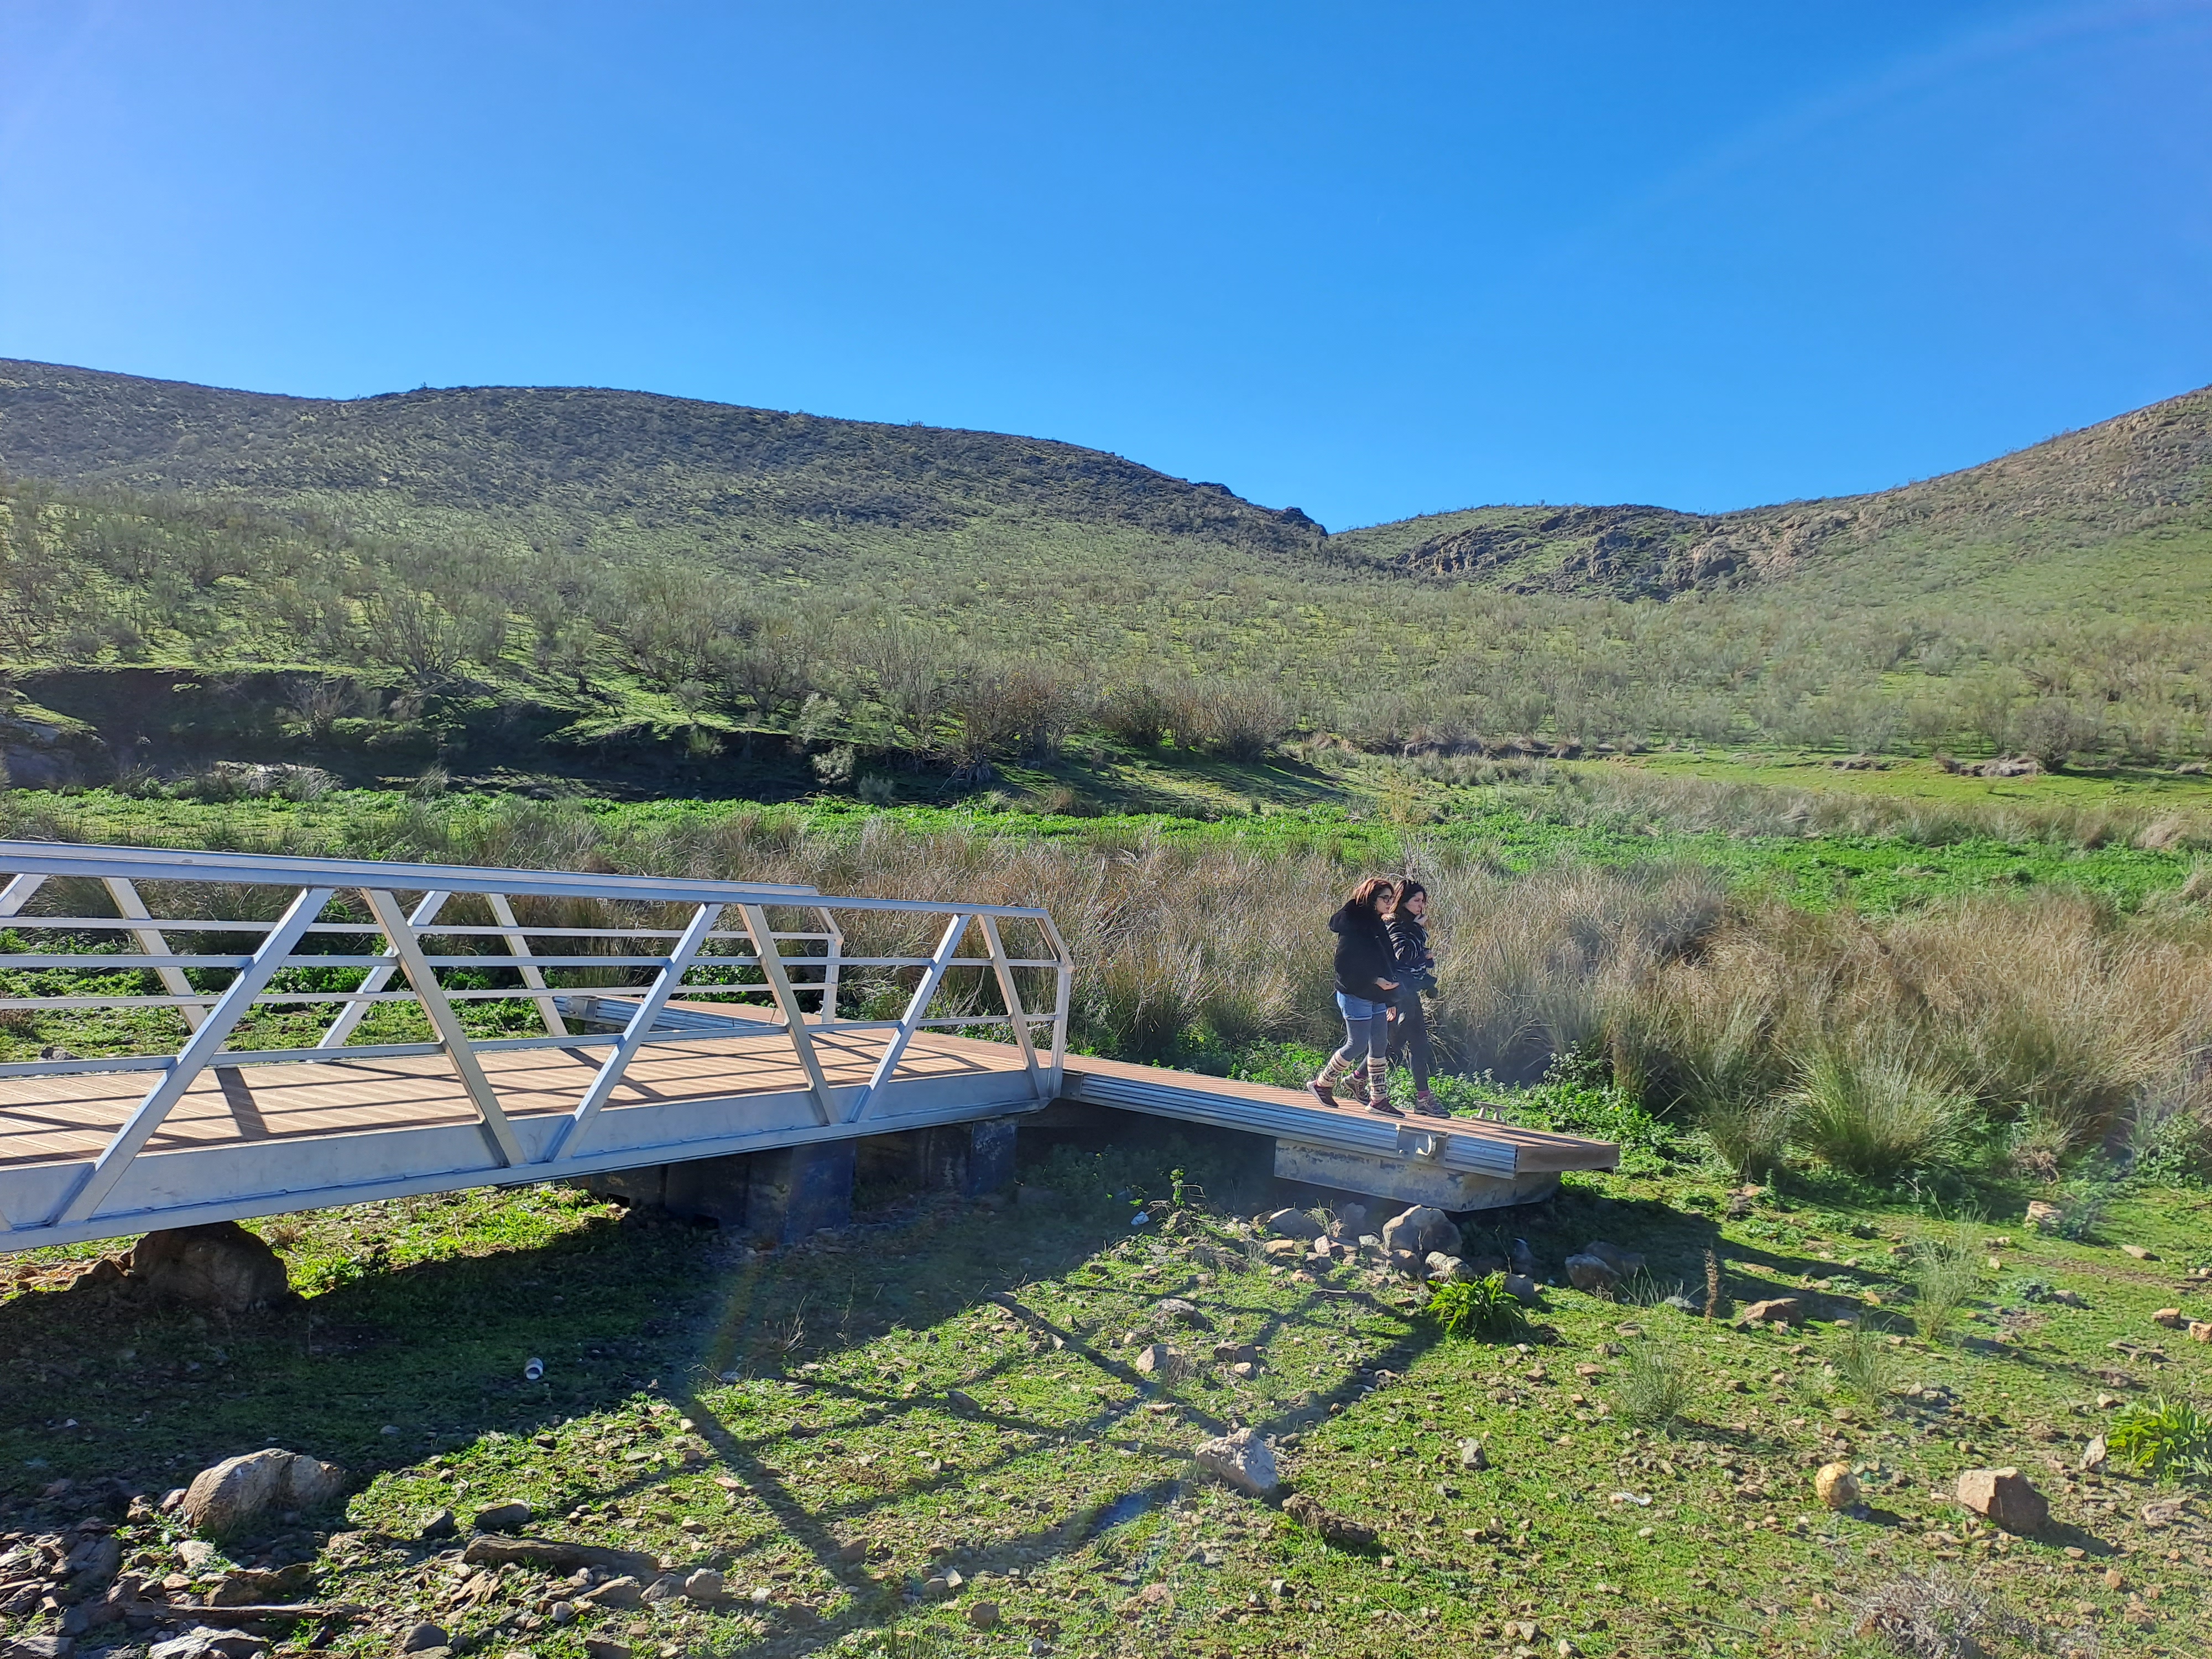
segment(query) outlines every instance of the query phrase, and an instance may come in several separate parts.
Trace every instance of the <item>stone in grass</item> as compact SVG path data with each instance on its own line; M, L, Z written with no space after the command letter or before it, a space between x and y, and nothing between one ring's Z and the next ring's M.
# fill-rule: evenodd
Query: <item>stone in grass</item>
M2079 1461L2079 1468L2085 1472L2093 1472L2101 1468L2107 1460L2108 1449L2106 1437L2100 1434L2093 1437L2085 1446Z
M435 1624L423 1622L414 1626L402 1640L401 1650L402 1654L418 1653L438 1648L450 1648L452 1639L448 1632Z
M271 1448L226 1460L199 1473L187 1488L180 1506L185 1520L197 1531L216 1536L242 1530L271 1513L317 1510L334 1502L342 1493L344 1472L336 1465L279 1449Z
M1461 1468L1474 1470L1486 1469L1490 1465L1484 1443L1478 1438L1464 1437L1458 1442L1458 1458Z
M1427 1280L1432 1283L1450 1283L1465 1281L1475 1277L1462 1257L1440 1251L1431 1251L1425 1260Z
M624 1575L598 1585L586 1595L577 1598L580 1605L619 1607L635 1607L642 1603L644 1588L635 1576Z
M696 1603L711 1604L720 1601L726 1595L726 1582L720 1571L709 1568L703 1568L694 1571L683 1579L681 1589L684 1598Z
M1000 1609L995 1602L980 1600L968 1607L965 1616L970 1626L981 1632L994 1629L1000 1622Z
M1307 1494L1297 1493L1285 1502L1282 1511L1295 1522L1316 1534L1327 1543L1346 1549L1366 1549L1376 1544L1377 1535L1374 1529L1329 1511Z
M76 1648L75 1639L69 1636L26 1633L0 1641L0 1654L6 1659L70 1659Z
M2179 1307L2166 1307L2157 1310L2151 1316L2152 1322L2166 1328L2177 1330L2184 1328L2187 1322L2184 1312Z
M1166 1344L1150 1344L1139 1350L1133 1361L1134 1368L1140 1372L1149 1374L1164 1373L1172 1370L1177 1358L1176 1351Z
M490 1532L513 1532L528 1525L532 1517L532 1508L526 1501L510 1500L479 1508L474 1514L472 1524L477 1530Z
M458 1531L458 1522L454 1511L449 1507L441 1507L425 1516L417 1535L422 1542L432 1542L454 1536Z
M1814 1482L1816 1494L1823 1504L1832 1510L1846 1511L1858 1505L1862 1498L1859 1484L1847 1465L1832 1462L1821 1466L1815 1474Z
M256 1659L268 1650L268 1640L247 1632L201 1626L153 1646L149 1656L159 1655L161 1659Z
M1247 1494L1263 1499L1273 1496L1280 1485L1273 1453L1265 1440L1248 1426L1201 1443L1194 1455L1200 1466Z
M1387 1251L1404 1250L1423 1258L1431 1252L1456 1253L1461 1243L1459 1230L1441 1210L1425 1205L1411 1206L1385 1223L1381 1235Z
M2048 1521L2047 1499L2014 1468L1963 1471L1957 1481L1957 1498L1960 1504L2007 1532L2026 1535L2041 1530Z
M1765 1299L1752 1303L1742 1309L1739 1322L1749 1325L1766 1324L1800 1325L1806 1320L1805 1305L1801 1298L1785 1297Z
M1569 1282L1577 1290L1594 1294L1608 1294L1620 1285L1620 1276L1610 1263L1601 1257L1586 1253L1578 1253L1566 1257L1564 1266Z
M1206 1328L1209 1322L1194 1304L1184 1298L1170 1297L1164 1299L1156 1305L1155 1312L1163 1320L1200 1328Z
M1255 1345L1224 1341L1216 1343L1213 1349L1213 1358L1217 1363L1234 1364L1243 1363L1257 1364L1261 1358L1259 1350Z
M2131 1243L2124 1243L2119 1246L2123 1253L2136 1260L2144 1261L2155 1261L2160 1259L2154 1252L2144 1247Z
M629 1644L609 1638L598 1637L586 1637L582 1643L587 1659L632 1659L633 1650Z
M1539 1299L1539 1287L1532 1275L1522 1273L1512 1273L1505 1275L1501 1282L1504 1292L1525 1304L1534 1305Z
M1260 1226L1279 1237L1297 1240L1310 1240L1322 1236L1324 1231L1322 1224L1310 1214L1299 1210L1286 1208L1260 1217Z

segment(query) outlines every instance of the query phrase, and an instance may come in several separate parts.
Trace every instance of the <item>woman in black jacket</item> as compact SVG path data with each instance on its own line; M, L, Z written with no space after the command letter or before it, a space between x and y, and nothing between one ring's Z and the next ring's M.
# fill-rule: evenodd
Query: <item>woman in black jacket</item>
M1414 1110L1419 1115L1445 1116L1450 1114L1437 1104L1431 1089L1432 1058L1422 994L1436 993L1436 960L1431 951L1424 919L1428 900L1425 888L1410 878L1399 885L1386 920L1393 946L1395 975L1400 984L1394 1000L1397 1017L1393 1024L1389 1045L1394 1055L1402 1049L1410 1061L1415 1088Z
M1324 1106L1338 1106L1333 1087L1339 1079L1364 1064L1367 1096L1358 1103L1383 1115L1403 1116L1388 1100L1387 1079L1389 1012L1400 983L1394 975L1393 947L1383 915L1394 893L1390 881L1374 877L1363 882L1328 924L1337 938L1334 961L1335 995L1346 1024L1346 1042L1308 1086Z

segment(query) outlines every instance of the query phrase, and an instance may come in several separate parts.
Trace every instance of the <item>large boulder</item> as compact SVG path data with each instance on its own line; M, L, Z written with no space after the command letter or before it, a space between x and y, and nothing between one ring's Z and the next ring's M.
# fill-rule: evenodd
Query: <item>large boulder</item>
M1403 1250L1422 1258L1432 1252L1456 1255L1461 1248L1459 1230L1441 1210L1426 1205L1412 1206L1385 1223L1382 1235L1386 1250Z
M1194 1456L1200 1467L1249 1495L1262 1498L1271 1498L1280 1486L1272 1448L1249 1426L1200 1444Z
M1601 1257L1585 1253L1578 1253L1566 1257L1564 1267L1568 1280L1576 1289L1597 1295L1609 1295L1620 1283L1620 1276L1610 1263Z
M264 1517L323 1509L342 1496L345 1473L335 1465L273 1447L225 1461L199 1473L189 1486L181 1504L182 1513L193 1529L215 1537L246 1529Z
M289 1294L289 1281L283 1263L265 1243L233 1221L146 1234L131 1254L129 1277L155 1295L227 1313L244 1313L270 1305Z
M2048 1520L2048 1503L2043 1495L2014 1468L1965 1471L1958 1479L1957 1498L1961 1505L2007 1532L2027 1535L2042 1530Z

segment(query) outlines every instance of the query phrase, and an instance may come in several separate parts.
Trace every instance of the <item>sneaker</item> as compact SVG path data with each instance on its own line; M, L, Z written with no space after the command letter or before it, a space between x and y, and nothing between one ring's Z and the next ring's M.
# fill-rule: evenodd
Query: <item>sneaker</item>
M1417 1091L1414 1100L1414 1111L1419 1115L1436 1117L1449 1117L1452 1114L1437 1103L1431 1091L1427 1089Z
M1393 1104L1386 1098L1371 1099L1366 1103L1367 1109L1376 1114L1395 1118L1402 1118L1405 1115L1402 1110Z
M1310 1082L1306 1086L1309 1091L1313 1094L1322 1106L1332 1109L1338 1109L1340 1103L1335 1097L1331 1085L1317 1079Z

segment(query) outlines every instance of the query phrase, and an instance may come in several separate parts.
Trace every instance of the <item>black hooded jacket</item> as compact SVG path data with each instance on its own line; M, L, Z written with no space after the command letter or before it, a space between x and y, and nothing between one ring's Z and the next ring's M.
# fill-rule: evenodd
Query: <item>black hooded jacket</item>
M1328 926L1337 937L1334 960L1335 989L1340 994L1372 1001L1389 1002L1395 992L1383 988L1380 981L1398 978L1393 969L1394 953L1390 936L1383 921L1367 907L1346 904L1331 917Z

